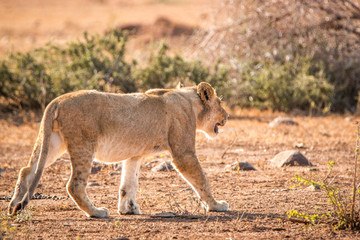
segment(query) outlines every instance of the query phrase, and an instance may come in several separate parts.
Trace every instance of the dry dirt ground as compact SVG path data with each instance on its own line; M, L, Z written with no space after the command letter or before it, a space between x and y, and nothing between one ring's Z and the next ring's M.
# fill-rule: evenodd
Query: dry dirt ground
M142 211L142 215L132 216L121 216L117 214L117 201L121 170L117 170L114 165L96 165L99 171L91 176L88 191L90 198L96 206L106 206L110 212L110 219L89 219L79 210L68 196L65 188L70 172L70 164L66 157L58 160L45 171L36 192L47 199L31 200L26 213L17 218L6 217L6 209L20 168L25 166L30 155L39 125L38 120L28 122L25 114L21 117L8 117L0 120L0 166L3 170L0 174L0 188L1 234L16 239L168 239L326 239L353 239L360 238L359 232L347 230L334 230L328 225L317 225L309 227L286 220L286 212L293 209L305 213L325 213L330 209L325 192L311 190L305 187L290 188L296 184L292 179L296 174L309 178L326 175L329 161L336 161L333 183L343 188L351 187L356 132L355 119L349 120L342 116L314 117L293 117L299 126L285 126L270 128L268 122L278 115L269 112L261 113L254 111L240 111L235 114L215 140L208 140L200 132L197 136L197 152L202 165L210 181L215 198L228 201L231 211L222 213L207 213L198 205L195 195L177 172L154 172L149 169L159 162L170 158L166 153L144 158L140 175L140 184L137 199ZM293 167L279 168L272 165L269 160L280 151L295 149L301 142L303 146L299 150L315 165L311 167ZM237 161L247 161L255 167L257 171L234 171L227 169L227 165ZM163 211L179 215L170 217L160 215Z
M96 165L98 172L91 175L88 193L95 206L106 206L110 211L110 219L89 219L79 210L67 195L65 188L70 172L70 164L66 156L56 162L45 171L36 192L39 199L31 201L25 213L16 218L7 217L6 211L20 168L25 166L30 156L39 126L39 117L23 113L12 115L0 114L0 238L21 239L238 239L353 239L360 238L359 232L334 230L328 225L317 225L310 227L284 220L286 211L293 210L309 213L325 213L331 209L324 192L310 190L304 187L289 188L296 184L291 179L297 174L308 178L326 175L329 161L336 161L333 183L343 188L351 188L356 133L354 123L341 116L319 117L293 117L300 125L270 128L268 124L277 114L252 111L240 111L235 113L218 138L211 141L199 134L197 140L197 152L202 165L210 181L215 197L220 200L226 200L230 205L230 211L223 213L206 213L198 204L195 195L177 172L154 172L149 169L158 163L169 159L169 155L161 154L144 159L140 176L140 186L137 199L142 211L142 216L118 216L117 211L118 189L121 173L115 166ZM207 17L206 13L212 6L213 1L201 0L67 0L59 1L37 0L2 0L0 4L0 58L10 51L24 51L42 46L48 41L61 44L80 37L84 30L101 33L112 27L123 26L141 26L141 31L149 26L150 33L140 42L151 43L153 33L163 36L174 35L161 32L155 23L160 19L167 19L178 26L198 27ZM310 167L294 167L280 168L272 166L270 159L279 152L302 145L301 152L316 166ZM226 166L236 161L249 161L258 171L231 171ZM170 212L178 215L162 216L161 212ZM160 21L163 27L167 22Z

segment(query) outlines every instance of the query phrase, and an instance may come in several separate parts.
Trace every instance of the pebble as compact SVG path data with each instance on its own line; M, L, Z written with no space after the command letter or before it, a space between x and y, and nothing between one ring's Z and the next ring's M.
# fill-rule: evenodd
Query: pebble
M277 117L277 118L270 122L269 125L271 127L275 127L281 125L300 125L297 122L288 117Z
M174 171L175 169L171 162L172 161L165 161L163 162L151 169L151 171L155 172L166 171Z
M251 171L256 170L251 164L245 161L246 162L244 162L237 161L230 165L228 165L224 168L231 168L231 170L236 171L240 171L238 170L245 171Z
M291 166L313 166L313 164L302 154L299 151L295 150L289 150L278 153L272 160L271 159L272 164L278 167Z

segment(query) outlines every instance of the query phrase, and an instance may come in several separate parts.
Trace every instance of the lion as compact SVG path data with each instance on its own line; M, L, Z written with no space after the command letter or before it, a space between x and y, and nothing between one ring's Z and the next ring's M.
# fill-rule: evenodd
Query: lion
M9 214L15 214L20 210L24 209L30 200L45 168L50 165L66 151L70 155L71 163L71 175L66 187L69 195L79 209L83 211L87 217L105 218L109 216L109 211L104 207L96 208L88 198L86 190L88 180L91 170L93 159L108 163L113 163L124 161L119 191L118 214L142 214L136 200L136 194L138 187L138 178L141 159L146 155L167 151L171 154L175 168L186 181L194 190L208 211L228 211L229 205L224 201L216 201L212 195L208 181L200 165L195 152L195 144L196 130L200 130L213 138L218 134L219 126L224 126L228 119L228 114L221 105L221 101L217 96L213 87L209 83L203 82L196 86L173 89L153 89L143 93L122 94L106 93L90 90L84 90L62 95L53 100L46 108L41 123L39 133L27 166L21 169L15 188L13 196L8 208Z

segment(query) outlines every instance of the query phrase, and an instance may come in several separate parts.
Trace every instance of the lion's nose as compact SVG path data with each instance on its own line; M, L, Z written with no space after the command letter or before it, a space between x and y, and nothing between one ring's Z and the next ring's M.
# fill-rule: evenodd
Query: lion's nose
M229 115L224 109L225 121L226 123L227 119L228 121Z
M225 125L228 120L229 114L228 115L225 111L226 115L225 113L225 118L221 121L220 125L223 126Z

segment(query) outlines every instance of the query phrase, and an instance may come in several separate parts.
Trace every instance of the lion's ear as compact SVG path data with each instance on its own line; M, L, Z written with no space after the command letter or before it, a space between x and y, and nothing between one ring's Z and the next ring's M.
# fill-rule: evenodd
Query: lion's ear
M197 92L200 97L200 98L205 104L209 101L215 96L215 92L213 88L210 84L205 82L201 82L197 87Z
M184 84L183 84L180 82L179 81L176 87L176 89L179 89L184 88Z

